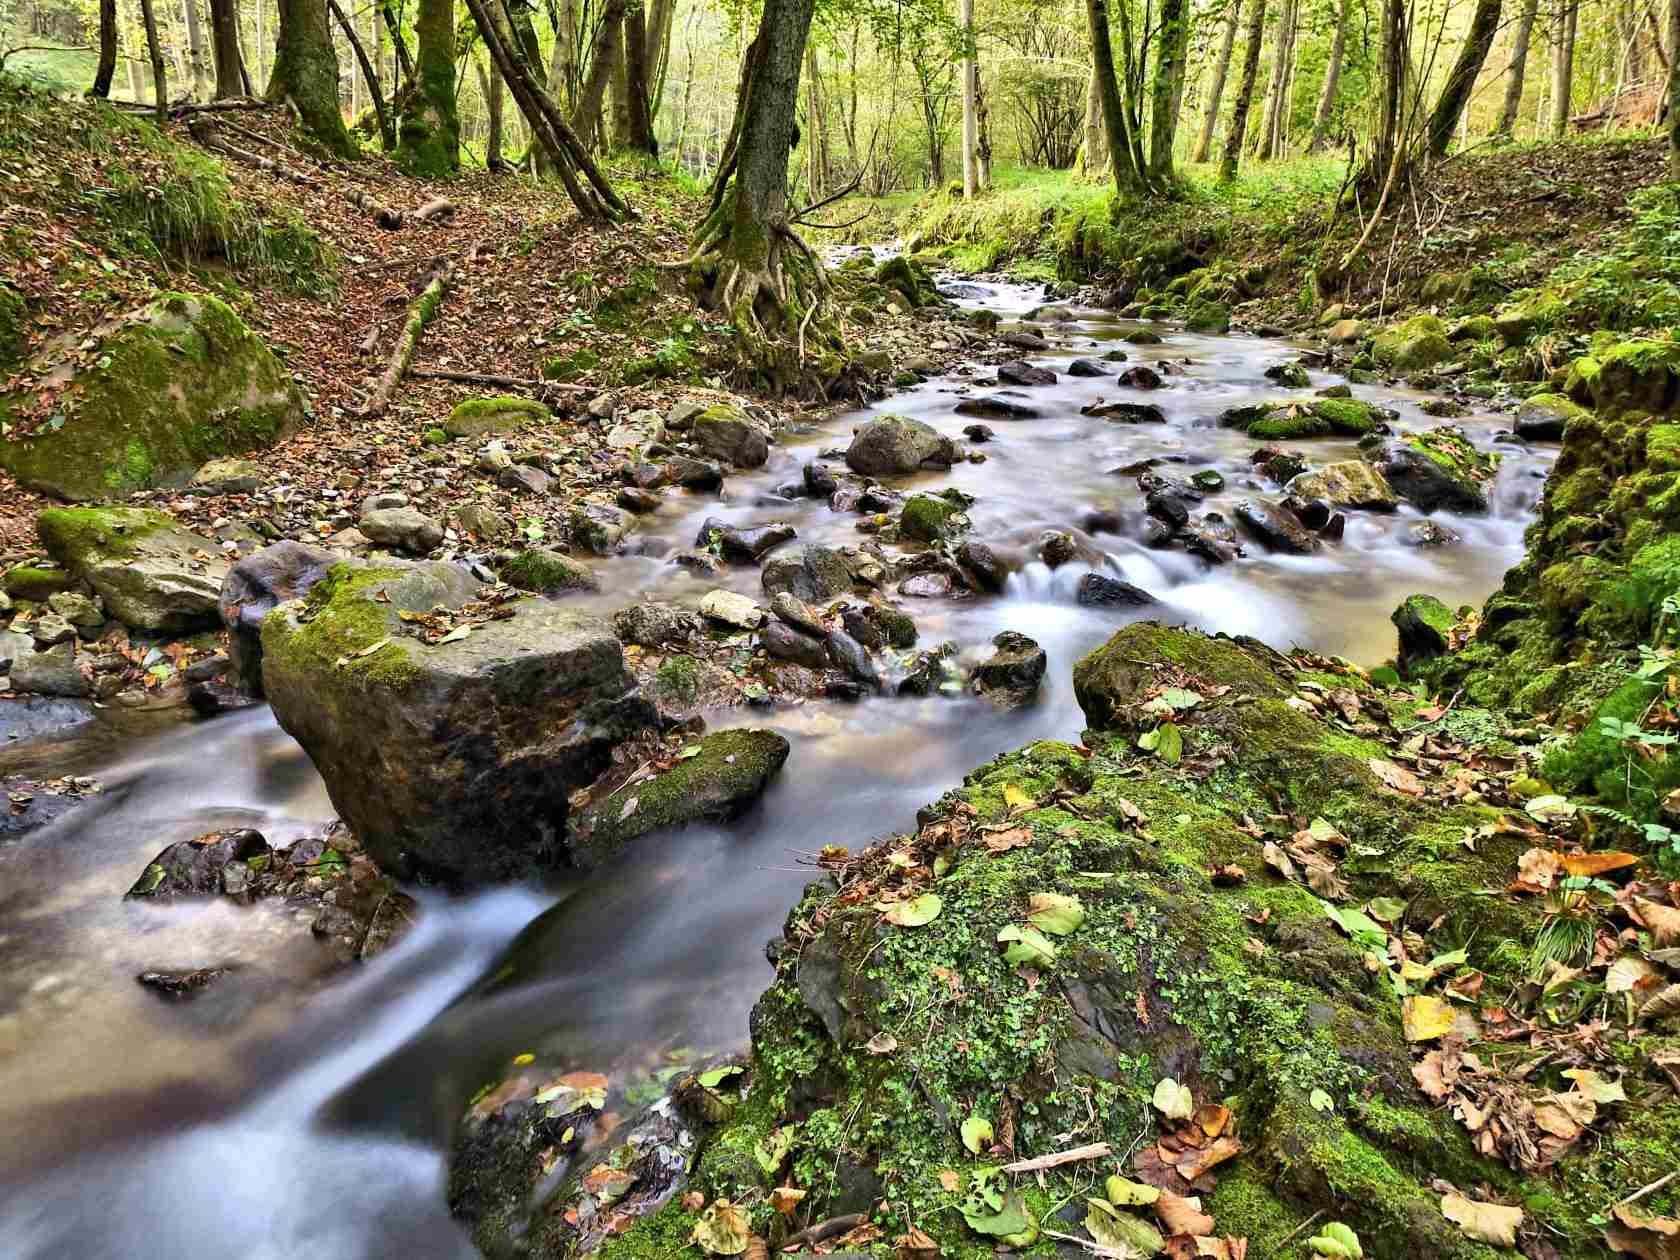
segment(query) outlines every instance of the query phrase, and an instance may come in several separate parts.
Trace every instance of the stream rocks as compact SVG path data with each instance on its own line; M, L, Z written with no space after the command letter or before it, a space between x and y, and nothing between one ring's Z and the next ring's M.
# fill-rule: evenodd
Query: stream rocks
M1395 492L1425 513L1440 511L1471 514L1487 513L1489 506L1486 490L1498 469L1499 455L1478 451L1458 426L1444 426L1386 445L1376 463Z
M310 754L338 811L382 868L404 876L422 875L456 884L518 877L564 861L568 793L597 779L618 742L656 722L653 706L634 688L618 639L607 621L535 599L508 605L513 615L474 623L464 637L429 645L408 633L400 614L459 608L477 595L479 583L465 570L447 563L379 564L345 562L314 584L306 598L278 606L262 623L263 684L278 721Z
M229 655L234 677L253 696L262 696L262 659L261 626L264 619L278 604L303 597L341 556L330 550L285 539L244 557L229 569L218 595L218 610L223 624L229 632Z
M43 545L58 563L98 594L113 617L136 630L180 633L219 624L219 595L228 567L218 543L185 530L162 512L131 508L57 508L42 512L37 523Z
M1286 488L1289 494L1310 500L1321 500L1335 507L1380 511L1393 511L1398 505L1398 499L1381 472L1374 466L1362 460L1347 460L1330 463L1316 470L1299 474L1288 481Z
M764 591L770 595L786 592L807 603L819 603L850 591L853 583L851 571L844 556L835 549L816 544L782 550L775 553L763 564L761 580Z
M1018 632L1005 630L992 639L993 653L974 668L972 676L976 692L990 701L995 707L1008 709L1022 707L1036 698L1048 665L1047 654L1037 642Z
M925 468L947 469L960 459L955 444L925 423L896 415L883 415L870 420L859 428L846 453L846 462L853 471L868 476L885 476L909 474Z
M595 797L571 814L566 830L573 861L585 867L603 862L630 841L655 830L701 821L723 822L736 817L755 801L784 766L791 747L783 736L767 730L733 729L709 735L678 751L667 767L637 781L615 782L611 775L596 786Z
M768 457L768 437L765 429L737 408L723 403L709 408L693 416L689 429L689 439L703 455L729 463L738 468L756 468L766 464Z

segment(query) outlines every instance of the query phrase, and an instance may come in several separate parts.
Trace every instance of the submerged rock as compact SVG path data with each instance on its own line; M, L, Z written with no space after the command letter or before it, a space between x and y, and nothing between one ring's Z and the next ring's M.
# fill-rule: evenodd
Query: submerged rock
M783 736L766 730L734 729L711 734L677 752L670 765L648 778L616 787L579 808L568 821L568 842L575 861L584 866L598 865L630 841L653 831L699 821L722 822L736 817L759 797L787 760L791 746Z
M465 637L429 645L410 634L399 613L459 608L478 594L479 584L462 568L441 562L400 565L340 563L301 600L282 604L263 621L263 685L280 725L303 745L325 781L335 809L386 871L462 883L512 878L564 862L567 795L604 771L615 743L653 724L656 716L624 666L621 644L607 621L534 598L509 605L514 615L472 623Z
M1157 600L1146 591L1127 582L1093 572L1081 577L1076 592L1076 602L1082 606L1138 608L1156 604Z

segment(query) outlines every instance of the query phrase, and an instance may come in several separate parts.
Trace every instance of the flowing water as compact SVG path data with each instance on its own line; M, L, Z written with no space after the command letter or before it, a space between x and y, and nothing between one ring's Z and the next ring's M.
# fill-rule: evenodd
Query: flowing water
M1294 354L1286 342L1162 330L1164 345L1126 348L1133 361L1188 361L1151 400L1167 410L1167 425L1124 425L1079 415L1080 404L1125 395L1110 379L1071 379L1023 392L1044 418L991 422L986 462L904 482L973 493L973 533L1020 566L1001 597L906 602L928 644L953 639L974 659L999 629L1038 639L1052 662L1039 703L1009 714L972 699L882 699L720 715L780 728L794 744L785 774L742 820L650 837L589 881L451 899L423 893L420 924L389 953L345 976L329 977L319 947L278 909L207 905L158 907L121 901L122 893L165 844L223 826L256 826L276 845L316 830L332 809L307 758L262 709L150 731L91 724L54 743L0 751L0 772L97 774L106 792L53 826L0 848L0 1257L443 1257L475 1254L443 1203L444 1151L465 1099L513 1054L537 1050L579 1067L619 1071L679 1047L710 1050L743 1044L748 1010L770 975L762 951L812 872L798 860L829 842L854 846L914 824L915 811L993 755L1040 737L1076 738L1083 722L1071 695L1071 665L1128 617L1074 603L1078 578L1096 568L1150 590L1173 620L1376 663L1393 652L1388 614L1404 594L1427 589L1453 605L1481 600L1515 560L1554 451L1515 443L1494 414L1459 422L1505 458L1487 517L1436 517L1463 538L1456 547L1418 549L1403 542L1416 513L1350 514L1345 538L1306 558L1250 553L1221 568L1132 541L1143 505L1133 479L1110 470L1152 457L1173 477L1215 467L1228 484L1203 507L1222 511L1247 494L1275 494L1250 471L1251 440L1214 422L1226 407L1278 395L1261 373ZM858 543L857 516L775 493L820 451L844 447L863 412L784 436L764 470L730 477L724 496L674 494L635 533L635 553L603 562L603 609L646 595L692 603L718 583L759 594L755 568L701 580L668 562L711 515L737 525L787 520L805 542ZM968 446L953 405L970 380L959 371L879 406L925 420ZM134 982L140 969L231 964L238 967L192 1003L164 1003ZM1051 368L1110 347L1131 325L1096 316L1052 331L1053 352L1027 356ZM1053 571L1032 557L1042 530L1072 530L1083 558ZM1401 428L1431 427L1413 391L1361 387L1356 395L1399 409ZM1043 299L1031 286L992 286L979 302L1015 319ZM1314 464L1352 456L1351 442L1296 443ZM1113 532L1085 532L1100 512Z

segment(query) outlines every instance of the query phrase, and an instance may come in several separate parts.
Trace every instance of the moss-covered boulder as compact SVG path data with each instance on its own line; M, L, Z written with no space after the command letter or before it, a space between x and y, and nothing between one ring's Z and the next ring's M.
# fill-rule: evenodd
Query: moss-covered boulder
M495 568L501 580L521 590L544 594L558 592L599 589L599 581L589 567L551 548L529 547L497 557Z
M1568 304L1556 293L1547 289L1534 289L1522 294L1496 311L1492 317L1493 328L1508 346L1525 345L1535 334L1565 325L1568 318Z
M27 345L28 318L26 301L21 294L9 284L0 281L0 370L8 369L22 357Z
M0 418L12 427L9 436L0 436L0 463L27 485L73 502L119 496L138 489L183 482L208 459L266 448L304 419L303 402L287 371L268 348L225 303L211 296L173 293L78 337L62 339L30 364L38 384L27 393L0 396Z
M1518 408L1513 421L1513 428L1518 436L1537 441L1554 441L1562 439L1567 424L1583 413L1583 408L1562 395L1546 392L1528 396Z
M77 577L67 569L35 564L20 564L6 570L0 577L0 591L12 598L44 604L53 595L74 589L79 583Z
M690 430L690 438L699 450L707 456L727 462L741 468L761 467L768 459L768 438L763 426L754 421L738 408L727 404L718 404L694 416Z
M1378 468L1363 460L1344 460L1328 464L1319 469L1298 474L1287 483L1286 491L1307 500L1321 500L1335 507L1382 511L1391 511L1398 506L1397 497Z
M1436 597L1425 594L1415 594L1406 598L1390 616L1399 636L1399 660L1404 667L1439 655L1447 650L1451 632L1458 618Z
M908 475L924 468L935 469L949 468L958 460L959 454L954 440L944 436L924 422L897 415L888 414L873 418L859 427L847 451L846 462L853 471L870 476Z
M969 522L960 505L939 494L915 494L907 500L900 514L899 531L902 538L929 543L935 543L963 532Z
M1377 334L1372 340L1371 353L1376 363L1398 372L1408 372L1426 369L1447 361L1453 357L1454 351L1446 335L1446 326L1437 316L1419 315Z
M1635 339L1615 343L1576 360L1570 367L1563 391L1576 402L1606 412L1665 413L1680 405L1680 341L1669 339Z
M601 785L595 799L577 809L568 823L568 839L575 862L593 866L612 857L625 844L648 833L699 821L724 822L741 814L761 795L786 762L791 747L786 739L775 732L742 728L715 733L668 754L669 766L629 786L609 780Z
M883 261L875 270L874 279L877 284L892 291L909 309L916 309L939 300L937 289L927 269L920 263L901 255Z
M384 870L404 877L422 875L454 884L509 879L565 863L569 793L592 782L608 767L615 744L655 722L653 707L638 694L610 623L536 598L508 605L514 615L495 618L448 612L477 597L480 585L465 569L449 563L343 563L334 566L303 598L278 605L262 622L262 682L278 722L310 753L337 811ZM402 613L430 615L424 621L405 620Z
M219 595L228 567L218 543L179 527L173 518L158 511L126 508L57 508L44 511L37 520L38 533L48 552L61 566L101 595L112 617L137 630L180 632L220 625Z
M1355 437L1381 431L1395 413L1375 405L1348 398L1321 398L1308 401L1269 401L1228 409L1218 418L1221 426L1241 428L1252 438L1261 441L1282 441L1335 435Z
M442 427L450 437L470 438L492 433L509 432L529 424L545 422L551 416L545 404L530 399L507 396L467 399L453 407Z
M1383 474L1396 493L1427 514L1438 511L1472 514L1485 513L1488 509L1487 489L1496 475L1500 460L1497 453L1479 450L1460 427L1448 425L1405 437L1388 445L1377 462Z
M1231 319L1230 309L1222 302L1203 298L1190 301L1185 312L1185 325L1188 330L1194 332L1223 333L1229 330Z

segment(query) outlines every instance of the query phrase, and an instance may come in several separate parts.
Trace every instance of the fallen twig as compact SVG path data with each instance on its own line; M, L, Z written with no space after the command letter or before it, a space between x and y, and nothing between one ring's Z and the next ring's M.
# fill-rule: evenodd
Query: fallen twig
M1042 1232L1045 1236L1076 1245L1091 1254L1100 1257L1104 1260L1134 1260L1138 1253L1131 1249L1121 1250L1103 1245L1092 1240L1044 1228Z
M1657 1191L1680 1177L1680 1168L1637 1190L1633 1193L1614 1204L1607 1211L1633 1203Z
M412 378L439 380L529 392L546 401L550 397L593 395L596 391L592 387L482 373L429 369L413 369L408 373Z
M785 1252L798 1250L800 1246L816 1244L848 1232L866 1223L869 1218L867 1214L858 1213L837 1216L806 1228L790 1236L780 1249Z
M1112 1156L1112 1149L1108 1143L1100 1142L1010 1163L1004 1166L1002 1171L1011 1174L1033 1172L1056 1167L1069 1163Z
M1304 1221L1278 1244L1276 1249L1278 1253L1282 1252L1284 1247L1292 1240L1303 1232L1325 1214L1321 1208Z

